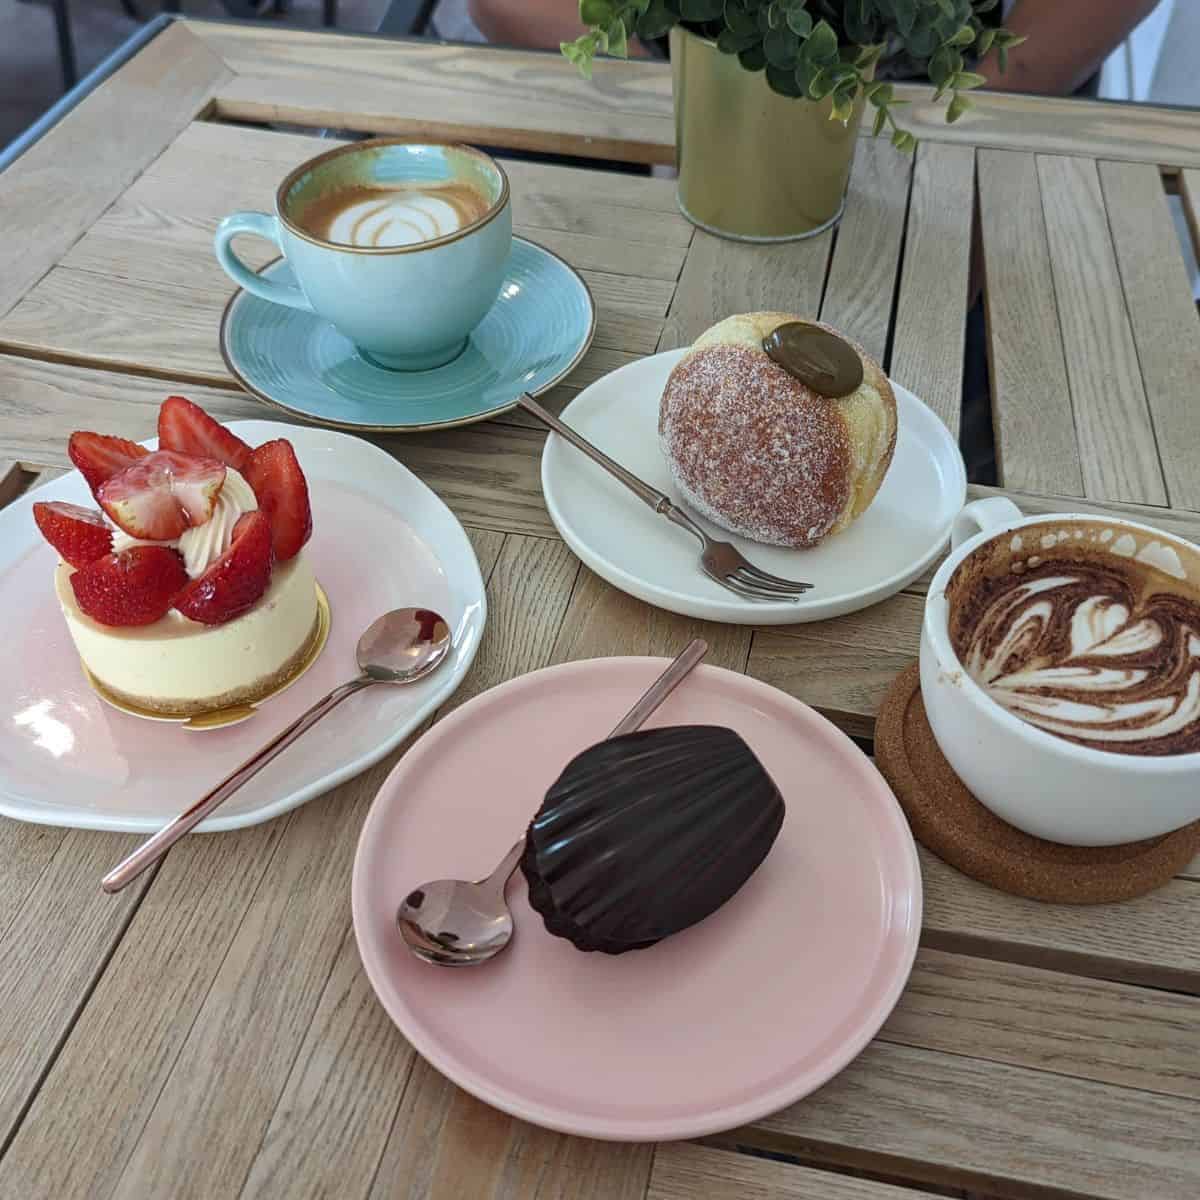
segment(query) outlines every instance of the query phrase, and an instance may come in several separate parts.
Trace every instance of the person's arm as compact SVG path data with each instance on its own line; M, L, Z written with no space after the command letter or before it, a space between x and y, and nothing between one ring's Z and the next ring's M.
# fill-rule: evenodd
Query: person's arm
M578 0L470 0L468 8L472 20L489 41L497 44L542 49L557 49L561 42L573 40L586 31L579 17Z
M979 70L988 77L987 88L1050 95L1069 95L1087 81L1105 59L1156 6L1159 0L1018 0L1003 23L1012 33L1029 39L1009 51L1007 72L1000 72L995 51L986 56Z

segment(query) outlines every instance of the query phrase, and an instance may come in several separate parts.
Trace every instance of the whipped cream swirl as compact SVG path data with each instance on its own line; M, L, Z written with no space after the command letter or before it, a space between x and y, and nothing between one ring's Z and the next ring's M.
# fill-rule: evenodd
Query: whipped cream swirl
M234 526L242 515L258 508L256 497L250 486L241 474L229 466L210 519L202 525L186 529L179 538L166 541L155 541L135 538L119 528L113 530L113 552L119 552L136 545L162 545L179 550L189 578L197 578L230 547Z
M965 620L951 621L955 649L971 677L994 701L1027 722L1066 739L1113 752L1152 755L1200 752L1200 601L1175 592L1157 592L1138 598L1145 576L1092 563L1050 560L1023 572L979 584L973 611Z

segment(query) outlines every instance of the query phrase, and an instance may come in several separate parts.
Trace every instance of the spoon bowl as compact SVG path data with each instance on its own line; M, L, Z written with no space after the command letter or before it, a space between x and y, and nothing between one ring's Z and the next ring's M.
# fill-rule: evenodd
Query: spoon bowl
M451 634L448 624L440 615L427 609L403 608L389 612L377 619L361 636L356 649L356 659L361 672L376 682L408 683L420 678L439 666L451 649Z

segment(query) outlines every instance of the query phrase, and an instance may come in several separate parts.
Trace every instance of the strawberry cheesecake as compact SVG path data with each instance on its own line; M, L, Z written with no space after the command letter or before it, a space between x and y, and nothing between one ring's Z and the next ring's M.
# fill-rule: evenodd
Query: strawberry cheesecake
M322 631L317 584L302 550L312 531L307 484L290 442L280 438L253 449L185 398L173 395L163 403L158 421L159 448L152 452L134 442L91 432L73 433L67 452L90 486L99 510L58 502L35 503L33 515L43 535L61 556L54 580L57 597L76 648L91 679L118 702L155 714L185 717L261 700L287 682L310 659Z

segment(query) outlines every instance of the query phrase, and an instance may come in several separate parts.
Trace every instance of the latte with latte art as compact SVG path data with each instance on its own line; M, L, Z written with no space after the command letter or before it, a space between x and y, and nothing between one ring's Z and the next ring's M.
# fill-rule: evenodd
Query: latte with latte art
M1012 538L998 537L962 562L947 586L951 642L966 671L991 699L1016 716L1049 733L1097 749L1126 754L1159 756L1200 752L1200 591L1190 583L1187 567L1171 545L1152 541L1140 548L1127 545L1103 524L1075 523L1070 526L1024 526Z
M323 240L341 245L365 248L382 248L415 245L449 236L479 221L490 210L490 202L470 184L453 181L442 184L358 185L339 188L310 202L299 216L299 223L311 234Z

